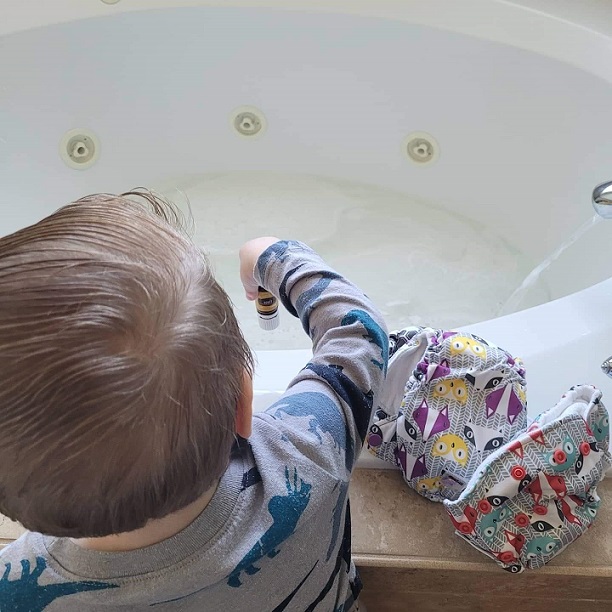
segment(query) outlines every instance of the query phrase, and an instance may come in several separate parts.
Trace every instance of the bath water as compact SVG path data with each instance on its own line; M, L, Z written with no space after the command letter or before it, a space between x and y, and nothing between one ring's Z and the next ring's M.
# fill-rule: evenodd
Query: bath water
M261 235L271 235L302 240L319 252L328 263L355 283L380 307L391 330L408 325L426 325L448 329L494 317L532 265L528 260L493 232L466 219L438 208L434 204L400 193L348 182L300 175L242 174L233 173L193 177L165 183L156 188L183 208L189 206L195 225L195 241L208 252L218 278L233 300L240 323L247 339L254 349L309 348L310 343L298 320L283 311L279 328L272 332L259 329L254 304L245 300L239 278L237 252L243 241Z
M503 305L499 313L500 316L506 315L516 311L519 309L529 294L541 279L543 273L569 248L602 219L599 215L594 215L593 217L580 226L571 234L569 238L565 241L529 273L522 282Z

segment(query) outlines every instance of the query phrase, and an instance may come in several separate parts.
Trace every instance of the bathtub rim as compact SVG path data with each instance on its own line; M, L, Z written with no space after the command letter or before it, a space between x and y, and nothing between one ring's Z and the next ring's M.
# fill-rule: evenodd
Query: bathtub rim
M612 319L606 315L612 311L612 277L592 286L558 299L504 316L460 327L461 330L474 333L523 358L526 363L529 399L529 405L536 408L529 411L530 418L553 406L567 389L574 384L593 384L604 391L604 401L612 396L612 380L601 371L600 365L612 352ZM258 363L253 384L257 396L256 411L265 409L264 397L282 393L292 379L307 362L311 355L309 349L279 349L255 351Z
M612 54L612 12L603 18L596 0L582 0L579 7L568 0L558 0L556 5L546 0L442 0L356 0L227 0L140 0L120 1L116 4L106 4L100 0L85 3L81 0L30 0L26 10L21 0L3 0L4 15L0 25L0 37L19 32L57 24L147 10L174 9L193 7L254 8L315 13L333 13L394 20L449 31L530 51L572 65L612 83L612 62L601 61L602 55Z

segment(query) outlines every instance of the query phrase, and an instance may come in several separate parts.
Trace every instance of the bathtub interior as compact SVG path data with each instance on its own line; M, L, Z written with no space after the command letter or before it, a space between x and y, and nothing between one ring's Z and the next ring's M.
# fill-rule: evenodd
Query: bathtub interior
M405 22L336 14L244 8L191 7L116 14L0 36L0 235L33 222L76 197L96 191L119 192L138 185L154 186L194 214L197 242L207 250L235 304L248 339L256 350L308 347L298 322L285 315L279 332L260 332L251 305L243 299L237 279L236 250L242 240L265 232L309 241L340 271L359 284L383 309L391 327L411 323L455 327L492 319L527 272L591 216L590 195L594 185L610 177L612 85L605 80L557 60L507 45ZM554 263L520 307L531 306L574 293L607 278L612 255L611 226L601 222ZM83 172L66 166L58 153L63 134L76 127L93 131L100 140L100 159ZM255 139L239 136L229 123L232 110L245 104L260 109L268 122L265 134ZM408 159L403 143L407 134L429 132L439 144L440 156L433 164L419 165ZM260 408L274 396L274 387L262 382L256 404ZM302 365L307 352L298 351L283 362Z
M244 241L256 235L273 235L300 239L315 248L332 267L349 277L381 308L390 330L411 324L450 328L496 317L503 303L529 270L531 261L495 232L472 220L441 209L434 203L405 194L362 184L323 177L267 173L227 173L186 181L167 182L156 189L183 208L194 222L196 242L206 249L218 276L233 299L246 338L257 350L309 348L310 342L298 320L282 312L280 328L273 332L260 330L253 305L244 299L237 273L236 251ZM548 293L538 286L530 296L546 301Z

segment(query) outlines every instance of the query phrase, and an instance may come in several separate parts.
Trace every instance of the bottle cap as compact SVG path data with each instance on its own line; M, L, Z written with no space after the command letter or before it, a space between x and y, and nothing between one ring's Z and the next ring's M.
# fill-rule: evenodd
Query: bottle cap
M261 315L258 316L259 324L261 328L267 331L271 331L278 328L280 322L280 318L277 313L271 317L264 317Z

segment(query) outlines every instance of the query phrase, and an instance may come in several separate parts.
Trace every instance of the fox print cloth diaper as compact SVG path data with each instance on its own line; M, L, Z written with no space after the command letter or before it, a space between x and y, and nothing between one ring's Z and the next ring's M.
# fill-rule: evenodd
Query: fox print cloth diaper
M499 449L526 427L525 372L520 361L504 350L472 334L415 327L391 334L390 345L391 358L386 381L367 438L368 449L378 457L399 466L408 485L433 501L453 500L458 498L472 476L487 456Z
M517 573L526 569L541 567L587 530L595 519L600 501L595 488L612 462L609 450L609 416L601 400L601 391L589 386L578 386L571 389L554 408L538 417L528 429L490 455L476 472L459 498L454 501L446 501L445 505L458 535L496 561L506 570Z

